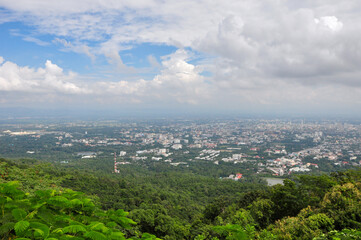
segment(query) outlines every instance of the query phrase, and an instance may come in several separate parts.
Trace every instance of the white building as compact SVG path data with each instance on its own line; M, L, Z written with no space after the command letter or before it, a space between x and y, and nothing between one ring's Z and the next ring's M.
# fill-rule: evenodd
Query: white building
M182 149L182 145L180 144L175 144L171 147L176 150Z

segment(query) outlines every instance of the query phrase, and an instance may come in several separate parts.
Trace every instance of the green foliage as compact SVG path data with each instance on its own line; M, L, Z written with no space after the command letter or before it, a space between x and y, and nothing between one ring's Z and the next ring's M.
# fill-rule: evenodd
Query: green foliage
M257 225L257 224L251 214L250 211L243 209L241 209L237 211L230 217L230 221L232 224L236 224L241 226L244 227L248 225Z
M218 204L214 204L206 208L210 213L219 212L219 214L208 215L215 219L212 223L222 225L212 229L218 231L215 233L208 230L198 235L198 239L208 239L215 237L222 239L229 237L224 229L227 224L232 224L237 227L239 231L245 232L252 239L311 239L321 237L320 239L359 239L354 230L341 230L346 228L353 229L361 229L361 194L360 171L351 170L343 173L333 174L333 176L300 176L296 181L286 180L284 185L278 185L271 187L269 192L263 192L255 191L243 195L237 205ZM259 231L247 231L247 229L258 227ZM305 204L311 205L306 208Z
M24 219L26 217L27 213L22 209L13 209L12 212L13 217L18 221L20 221Z
M28 221L20 221L16 223L14 227L14 231L15 230L17 235L22 235L22 234L25 230L29 228L30 224Z
M272 233L277 236L278 239L311 239L321 234L329 231L333 229L333 220L324 214L316 214L309 208L305 208L307 209L302 210L300 214L296 217L288 217L283 219L276 222L272 230Z
M87 232L86 228L80 225L69 225L71 226L64 227L62 230L63 233L69 233L74 234L83 232Z
M297 183L298 181L299 183L299 191L304 193L304 197L305 195L307 197L302 200L305 201L307 205L318 206L322 200L324 195L334 186L337 184L336 180L331 177L327 175L318 176L302 175L301 175L296 178Z
M0 232L2 239L6 238L29 239L80 239L105 240L108 239L126 239L126 233L125 229L129 229L136 223L127 217L128 213L120 209L118 210L102 211L88 198L84 194L70 190L61 191L49 190L37 191L34 196L30 196L23 193L19 188L19 184L15 182L9 182L0 184L0 206L2 218L0 220L1 227ZM140 239L152 239L153 235L145 235Z
M211 221L209 222L213 222L219 214L220 215L224 210L225 212L226 206L230 203L224 198L219 198L214 202L206 206L205 210L204 211L204 217L205 219Z
M347 229L343 229L342 231L333 230L326 234L323 234L319 236L314 238L313 240L360 240L361 238L361 231Z
M284 185L276 184L271 190L271 199L273 203L275 203L274 213L273 218L275 220L280 219L286 216L296 216L302 208L307 206L305 202L303 201L306 197L303 192L300 192L295 182L290 180L286 179L284 181Z
M63 181L62 186L71 188L76 190L83 191L88 194L96 194L103 208L107 209L114 208L121 208L130 212L130 218L134 219L138 224L135 229L141 232L147 232L163 238L176 239L191 239L198 235L204 225L203 221L209 223L213 221L212 216L215 217L223 212L229 204L237 202L241 194L252 189L266 189L266 186L232 181L226 181L209 177L199 176L193 174L174 172L144 172L146 173L135 172L131 169L126 169L130 171L117 175L110 175L102 174L100 178L93 174L80 173L70 176ZM197 222L202 214L206 215L199 226L201 229L192 228L193 222Z
M260 226L262 228L266 227L267 226L271 223L272 216L274 213L274 204L271 200L267 199L260 199L256 201L255 201L248 207L251 215Z
M221 236L221 239L232 240L245 240L249 239L248 235L247 234L242 228L242 227L238 225L234 225L228 224L224 226L217 226L212 229Z
M246 183L227 181L180 172L137 172L132 170L124 175L111 175L103 174L99 176L90 172L74 170L56 170L48 165L40 165L35 162L19 165L0 160L0 171L9 173L0 179L0 235L2 239L73 239L132 239L157 240L157 236L167 240L196 239L200 240L243 239L360 239L361 219L361 169L319 176L299 176L293 180L285 180L283 185L269 187ZM71 186L74 190L62 188ZM76 191L85 191L87 195ZM18 182L9 180L20 180L22 184Z
M360 229L361 227L361 183L355 183L357 184L350 183L346 183L342 185L337 185L333 187L331 191L326 194L321 204L321 211L325 213L335 219L335 223L336 229L340 230L345 228L349 228Z
M0 179L0 183L4 182L17 181L22 183L22 189L26 192L32 194L36 191L48 188L52 188L56 190L61 190L60 185L61 180L65 176L59 176L55 169L51 165L42 163L32 160L27 160L25 165L19 160L14 162L9 160L1 159L0 157L0 172L6 172L6 176Z

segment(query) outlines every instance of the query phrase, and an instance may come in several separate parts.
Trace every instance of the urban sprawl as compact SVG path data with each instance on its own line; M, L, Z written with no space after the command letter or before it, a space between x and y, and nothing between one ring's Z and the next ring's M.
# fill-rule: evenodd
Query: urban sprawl
M264 174L279 176L324 170L336 170L340 168L349 168L361 165L361 123L327 121L307 121L297 120L211 120L207 121L192 120L122 121L80 122L49 124L17 123L3 123L0 129L1 157L17 157L40 158L45 154L53 154L61 157L55 158L61 164L67 164L73 161L86 161L90 159L107 159L112 160L115 152L114 171L128 164L140 164L148 162L158 162L174 167L188 167L197 162L205 162L216 165L233 163L236 170L223 178L228 179L241 180L244 169L260 175Z

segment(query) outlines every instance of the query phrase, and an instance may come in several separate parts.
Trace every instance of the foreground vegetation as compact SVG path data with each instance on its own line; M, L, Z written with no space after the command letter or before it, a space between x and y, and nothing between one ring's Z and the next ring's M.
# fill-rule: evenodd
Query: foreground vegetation
M2 239L155 239L165 239L256 239L361 239L361 170L351 170L319 176L300 175L294 179L286 179L283 185L268 187L256 179L245 182L237 182L229 180L221 180L189 173L167 171L163 172L126 168L118 175L72 169L65 169L31 160L10 160L0 159L0 235Z

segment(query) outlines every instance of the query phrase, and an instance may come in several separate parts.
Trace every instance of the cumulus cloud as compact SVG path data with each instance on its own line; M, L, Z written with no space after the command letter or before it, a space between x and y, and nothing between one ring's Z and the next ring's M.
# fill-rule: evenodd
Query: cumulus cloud
M181 49L174 53L164 57L161 65L162 71L151 80L140 79L131 81L122 80L120 81L104 81L100 80L89 83L81 83L78 79L85 78L72 72L66 73L57 65L47 60L44 68L37 69L26 67L21 67L14 63L8 61L4 62L3 58L0 57L0 92L7 93L7 97L11 92L15 96L21 96L17 93L26 93L27 96L34 95L43 94L43 102L47 101L49 96L44 96L44 94L54 93L51 97L55 95L63 95L82 96L80 101L97 102L109 102L124 104L132 102L144 103L148 101L163 101L179 103L194 104L201 102L210 97L211 89L206 82L206 78L201 75L202 68L191 64L187 62L191 57L191 53Z
M180 47L190 47L195 50L225 58L231 62L237 61L237 65L242 65L245 71L261 70L266 76L270 74L305 77L318 74L323 75L330 69L334 71L343 71L351 63L347 62L350 53L346 52L350 44L355 45L361 39L354 33L361 30L359 24L354 24L361 21L357 13L352 10L358 7L357 1L349 1L348 4L326 1L305 1L301 3L295 0L291 1L267 1L255 0L231 1L226 4L206 0L198 1L167 2L155 1L137 2L125 1L121 2L88 0L79 2L75 1L64 1L60 3L55 1L28 3L24 0L14 1L3 0L2 5L10 9L14 10L14 14L22 13L25 22L31 20L40 32L52 34L58 37L56 41L61 42L65 41L62 37L71 38L78 42L76 46L71 46L69 41L63 45L72 51L85 53L93 59L95 54L105 55L109 62L122 71L137 72L125 65L119 52L130 48L134 45L146 42L155 43L163 43ZM91 48L87 47L86 41L99 41L98 45ZM346 25L354 25L353 29Z
M324 32L318 28L318 24L314 20L314 14L309 11L302 10L286 16L288 22L275 22L271 20L267 23L263 24L259 22L249 22L243 23L243 20L238 17L232 16L226 17L219 25L218 30L208 33L197 45L202 51L211 52L226 59L231 63L241 67L252 75L256 72L262 73L265 78L274 76L287 77L303 77L329 74L335 71L349 70L342 51L346 48L345 42L341 41L341 36L332 34L331 32ZM326 27L332 26L332 32L342 26L340 22L340 25L323 25ZM357 37L350 35L351 39Z
M211 89L206 82L204 77L201 74L202 69L187 62L189 60L190 56L189 52L181 49L174 53L165 57L162 62L162 68L161 73L157 75L151 80L140 79L135 81L102 82L97 82L94 87L94 89L98 89L97 94L112 97L124 99L131 99L132 101L143 102L147 100L156 101L164 101L181 103L194 104L202 102L211 96Z
M104 55L108 62L116 67L117 71L137 73L137 69L124 65L121 52L141 43L152 43L176 46L179 50L172 54L163 58L160 64L151 55L147 59L151 66L161 70L152 80L131 80L119 79L103 80L81 87L73 83L71 74L50 71L51 67L46 66L43 70L50 72L48 77L39 70L24 67L12 66L11 76L4 77L5 71L1 76L1 89L8 91L19 89L23 91L33 90L44 84L52 91L77 92L89 91L102 98L116 97L122 101L130 99L135 102L154 101L160 99L196 104L200 104L213 101L222 105L228 104L237 106L251 103L284 105L300 103L307 104L314 101L324 105L335 101L359 104L360 98L358 94L361 87L361 34L361 19L359 2L355 0L344 2L334 0L304 1L247 0L222 2L206 0L196 1L187 0L183 1L99 1L95 0L77 1L19 1L2 0L0 6L10 10L6 13L10 20L16 18L35 27L39 34L50 34L68 50L85 54L94 59L98 55ZM193 60L190 55L192 51L202 53L203 59ZM0 66L10 68L12 63L6 62ZM20 72L29 72L30 79ZM211 76L205 77L203 71L209 72ZM86 43L93 42L91 47Z
M20 92L43 93L48 93L50 92L68 94L75 94L86 93L89 92L71 81L77 76L73 73L64 74L61 68L49 60L46 60L45 67L36 69L27 67L22 67L10 61L5 61L1 56L0 61L0 91L5 92Z
M162 64L164 68L161 72L161 74L157 75L150 83L151 86L155 91L160 88L164 88L168 90L164 94L168 95L173 98L175 98L179 102L189 103L194 104L198 102L211 97L212 95L212 90L210 86L205 82L206 78L201 75L202 68L189 63L187 61L190 57L188 52L181 49L163 59Z

